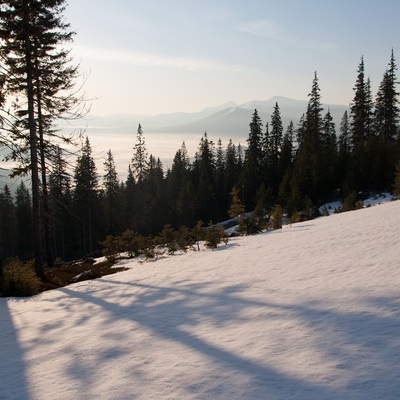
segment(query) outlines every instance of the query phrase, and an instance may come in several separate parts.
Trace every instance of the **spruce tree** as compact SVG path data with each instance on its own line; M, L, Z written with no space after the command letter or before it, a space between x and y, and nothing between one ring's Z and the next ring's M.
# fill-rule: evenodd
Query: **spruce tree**
M292 180L297 180L291 184L297 192L299 189L303 198L308 197L315 203L320 200L322 194L320 189L324 178L322 172L322 148L323 124L321 98L317 74L315 71L306 112L301 120L301 125L298 134L299 145L294 166L295 170L292 176Z
M120 201L119 200L120 189L114 158L110 149L107 153L107 157L103 164L104 166L105 175L103 176L103 180L105 203L105 212L108 225L107 234L113 234L117 233L119 226Z
M2 78L3 95L12 96L14 108L12 111L15 121L9 133L14 143L12 156L21 163L16 172L31 172L35 254L35 271L40 278L44 279L42 237L42 228L45 227L47 247L49 252L48 220L46 221L48 211L46 171L48 159L54 146L55 130L51 128L54 119L71 112L80 101L72 94L66 94L73 86L77 69L68 65L70 61L67 51L61 48L62 44L72 40L72 34L69 30L69 25L63 22L61 17L64 10L65 0L4 0L0 9L0 48L3 58L6 79Z
M256 108L255 109L249 125L250 129L247 141L248 146L245 152L245 157L243 163L243 168L240 181L247 206L251 209L255 207L255 198L256 192L263 180L263 169L264 161L263 142L264 136L262 130L263 124Z
M49 178L49 185L50 203L52 220L54 248L56 257L60 257L65 260L76 256L71 247L74 241L75 232L74 231L74 224L76 217L72 209L71 177L68 171L68 165L61 148L57 147L51 172Z
M92 153L90 142L87 136L85 142L82 148L81 154L78 158L75 170L74 178L75 184L74 197L75 215L79 218L78 223L78 231L81 238L81 250L82 254L92 253L97 243L95 232L96 217L98 217L98 177L96 165Z
M192 170L193 181L194 186L196 189L196 200L198 218L202 220L215 220L216 215L215 210L216 203L215 192L216 165L215 162L215 150L214 143L208 139L207 131L205 132L199 143L198 151L196 152Z
M27 259L33 252L33 235L32 212L31 196L29 191L24 182L22 180L15 192L15 207L17 226L18 248L18 256L22 259Z
M142 182L145 178L147 174L148 170L148 154L144 136L142 128L140 124L138 125L136 141L134 148L134 152L131 163L132 167L132 171L134 175L136 182L138 183Z
M5 260L8 258L16 257L17 253L17 240L18 242L17 233L17 228L16 211L14 202L8 185L5 185L2 192L0 192L0 260Z
M396 89L397 81L396 73L397 67L392 49L390 61L388 67L385 72L376 96L374 116L374 139L370 146L372 155L372 163L375 173L372 180L373 188L377 190L387 190L393 181L396 161L398 156L396 150L396 141L399 131L398 126L400 111L398 104L398 93Z
M350 183L352 190L360 191L361 190L368 190L369 173L371 165L370 153L373 151L373 110L373 105L371 91L371 83L369 78L365 79L364 58L362 57L358 68L356 81L354 89L354 97L352 103L350 104L352 157L352 163L351 167L354 181Z
M278 187L282 177L280 173L279 166L280 161L283 142L283 128L281 116L279 106L277 102L274 107L273 113L271 117L271 128L270 137L271 143L270 164L270 178L271 180L270 185L273 189L274 193L277 193Z

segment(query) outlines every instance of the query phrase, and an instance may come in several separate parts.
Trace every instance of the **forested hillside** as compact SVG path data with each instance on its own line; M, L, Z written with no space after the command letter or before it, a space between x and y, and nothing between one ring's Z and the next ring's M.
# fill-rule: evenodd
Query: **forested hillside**
M295 122L283 123L279 101L269 110L249 110L247 143L242 147L231 139L226 144L217 138L210 138L206 131L201 135L196 153L189 155L184 141L174 155L172 165L165 169L158 155L148 154L145 137L146 126L130 127L137 134L135 143L126 143L132 150L131 162L127 166L127 179L119 179L115 163L116 155L109 149L101 171L96 164L89 137L84 138L78 156L69 151L80 140L57 130L57 122L80 118L87 112L84 99L75 86L79 67L71 65L70 53L61 46L71 41L74 33L63 20L64 0L54 2L38 2L31 10L25 2L6 2L0 11L0 51L4 54L0 67L0 145L8 151L6 158L14 163L13 174L31 178L30 186L22 182L12 193L6 184L0 193L0 264L15 256L25 260L35 257L36 274L44 279L43 265L54 266L54 259L71 260L100 251L100 242L110 235L118 235L127 230L143 235L157 235L167 223L171 228L192 227L200 221L205 225L225 220L235 214L232 210L254 211L257 218L267 221L275 210L279 215L286 213L293 221L315 216L315 207L333 199L342 199L346 209L354 208L360 196L369 192L398 190L400 170L396 171L400 156L399 113L395 56L392 52L376 94L371 93L371 83L365 70L363 56L358 66L353 99L343 115L339 127L335 125L329 106L324 108L317 72L314 73L307 105ZM228 121L230 114L223 112L223 121ZM263 121L260 116L266 113L271 117Z

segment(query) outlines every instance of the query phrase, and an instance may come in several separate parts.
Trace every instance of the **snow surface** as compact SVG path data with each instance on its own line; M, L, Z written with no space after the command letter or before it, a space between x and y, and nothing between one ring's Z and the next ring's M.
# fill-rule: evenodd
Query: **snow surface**
M235 238L217 250L206 250L162 258L154 262L123 261L129 270L99 279L79 283L30 298L0 298L0 400L23 399L176 399L400 399L400 200L386 204L291 225L280 230L249 237Z

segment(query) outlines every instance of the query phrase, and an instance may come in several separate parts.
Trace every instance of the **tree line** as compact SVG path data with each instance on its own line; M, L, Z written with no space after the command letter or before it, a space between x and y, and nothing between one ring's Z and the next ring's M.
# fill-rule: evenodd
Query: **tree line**
M79 74L63 45L72 41L73 33L62 18L65 0L7 0L0 7L0 146L8 149L7 158L17 163L13 171L15 175L29 174L31 182L30 188L21 182L13 197L7 185L0 194L0 262L12 257L29 258L34 256L36 274L43 279L45 265L52 267L56 258L68 260L92 254L100 249L100 242L110 235L118 235L127 230L145 235L155 235L167 225L174 229L197 226L199 221L209 224L225 220L232 216L235 208L242 213L249 211L268 219L274 209L292 216L301 214L310 217L314 208L329 200L340 198L354 203L360 193L390 190L399 179L396 167L400 158L399 114L395 57L393 51L376 94L372 95L370 79L366 77L363 56L358 66L353 98L338 127L334 123L330 110L322 107L318 75L314 73L307 106L297 125L283 126L279 104L275 103L269 121L262 121L256 108L250 116L247 146L211 141L205 131L194 155L189 155L184 142L176 152L171 167L165 169L160 159L148 153L142 126L138 128L126 179L122 182L118 176L112 151L108 151L103 167L103 172L99 172L93 157L90 139L86 137L73 164L65 146L77 142L56 129L56 120L82 117L85 112L85 99L79 96L75 84Z
M143 130L139 124L126 180L119 180L112 151L108 150L101 175L93 158L89 137L85 140L71 174L61 148L57 148L49 175L49 221L54 255L64 259L71 259L99 251L101 241L108 235L118 235L127 230L146 235L154 235L162 231L166 224L175 229L182 226L193 227L200 220L207 223L224 221L230 217L229 210L234 200L241 202L243 212L257 210L267 217L278 204L291 216L296 213L310 214L313 207L330 200L352 198L355 203L358 193L390 191L395 181L396 165L400 158L400 141L398 125L399 112L396 88L396 62L392 51L388 66L373 102L369 80L365 78L363 57L359 65L353 99L337 130L329 110L323 110L317 73L314 74L307 107L296 127L292 122L284 129L278 102L274 107L269 121L263 123L256 108L250 118L247 145L244 149L230 140L224 147L220 139L215 144L204 132L194 157L190 157L184 142L176 152L171 167L165 170L160 159L148 154ZM32 219L30 191L21 183L13 200L7 187L0 196L2 250L3 256L28 255L32 252Z

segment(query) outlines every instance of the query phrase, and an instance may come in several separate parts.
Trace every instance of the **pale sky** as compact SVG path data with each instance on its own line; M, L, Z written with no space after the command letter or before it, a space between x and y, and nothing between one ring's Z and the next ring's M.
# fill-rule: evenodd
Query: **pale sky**
M132 114L154 115L162 113L199 111L205 107L218 105L232 100L238 103L254 100L265 100L276 95L305 100L311 88L314 71L317 70L323 103L349 104L353 97L353 89L361 56L364 55L366 75L370 76L374 96L388 63L392 47L400 64L400 0L207 0L68 0L66 19L77 33L72 48L75 61L81 63L81 72L90 74L85 86L88 97L97 98L92 105L91 115Z

